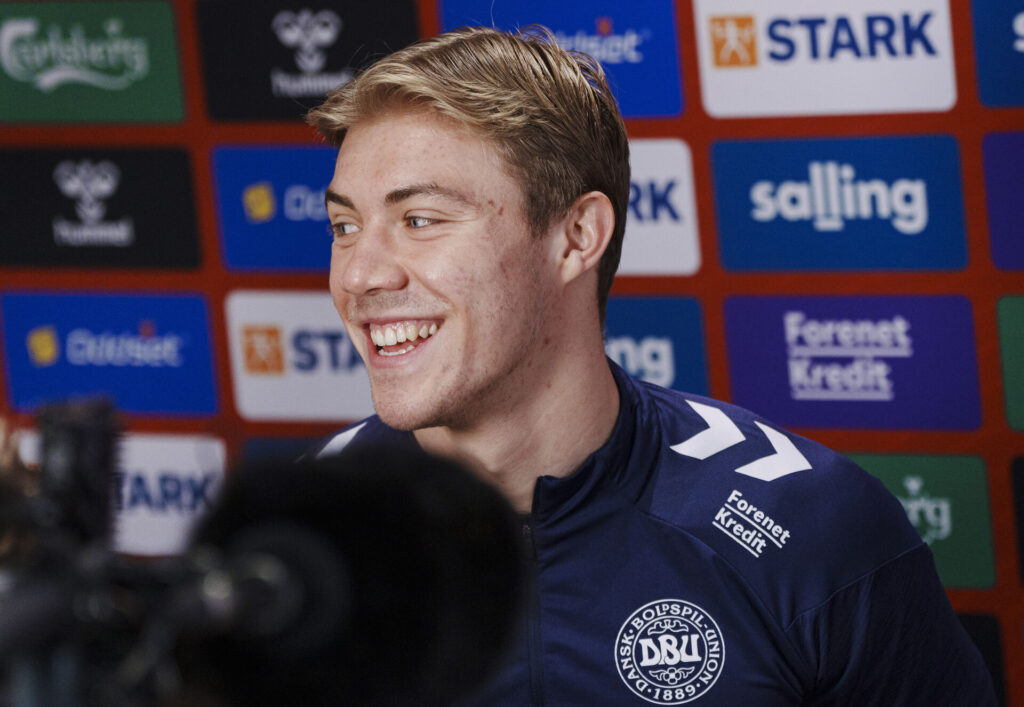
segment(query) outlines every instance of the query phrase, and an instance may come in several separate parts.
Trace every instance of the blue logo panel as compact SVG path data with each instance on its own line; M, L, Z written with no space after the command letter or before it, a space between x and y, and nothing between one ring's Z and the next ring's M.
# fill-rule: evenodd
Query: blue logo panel
M332 178L337 150L331 147L310 146L306 147L273 148L223 147L213 150L213 167L217 188L219 216L225 263L230 270L302 271L328 271L332 239L329 234L324 192Z
M982 103L991 107L1024 106L1024 6L1017 0L971 0L976 51L979 92Z
M635 377L669 388L706 396L708 389L702 319L698 301L690 298L613 297L608 301L605 344L606 354Z
M989 229L993 259L998 268L1005 270L1024 270L1024 203L1021 198L1024 181L1024 133L993 133L985 136L983 140L983 152Z
M712 148L717 213L723 263L729 270L781 270L960 269L966 265L966 244L957 140L948 136L917 137L718 142Z
M733 297L725 302L726 329L733 401L781 424L793 426L882 429L977 430L981 419L977 363L971 303L966 298L950 296L924 297Z
M541 24L551 29L561 47L584 52L599 60L608 76L610 85L624 116L629 118L675 117L683 112L683 104L675 17L672 0L648 0L638 3L622 3L615 0L548 2L541 0L524 0L496 3L491 0L440 0L441 25L445 31L464 25L496 27L510 31L532 24Z
M89 294L4 294L0 300L12 406L19 411L33 411L38 405L71 396L108 395L119 409L128 413L153 414L213 415L217 410L206 303L202 297L189 295L149 296L113 296Z

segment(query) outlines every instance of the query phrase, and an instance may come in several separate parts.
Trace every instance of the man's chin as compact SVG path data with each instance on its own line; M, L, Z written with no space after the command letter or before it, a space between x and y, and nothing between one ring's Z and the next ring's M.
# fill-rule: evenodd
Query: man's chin
M375 396L374 405L378 417L391 428L404 431L411 431L425 427L434 426L432 418L429 411L411 405L382 400Z
M414 422L401 417L394 417L378 412L377 415L383 422L393 429L403 431L411 432L422 427Z

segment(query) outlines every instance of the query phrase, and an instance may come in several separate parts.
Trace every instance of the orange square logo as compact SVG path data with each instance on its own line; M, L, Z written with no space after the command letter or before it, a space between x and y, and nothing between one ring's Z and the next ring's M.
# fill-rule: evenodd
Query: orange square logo
M719 67L752 67L757 65L756 33L754 16L712 16L710 20L710 30L712 42L714 66Z
M284 373L284 353L281 341L281 333L277 327L263 326L245 326L242 331L245 368L248 373L264 375L280 375Z

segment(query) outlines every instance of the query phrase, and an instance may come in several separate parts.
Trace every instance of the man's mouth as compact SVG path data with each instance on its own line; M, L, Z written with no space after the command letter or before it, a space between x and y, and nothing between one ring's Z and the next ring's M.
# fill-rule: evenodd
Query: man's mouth
M437 332L439 328L438 322L429 320L407 320L383 324L373 323L369 324L369 334L372 342L375 346L378 354L384 356L397 356L409 353Z

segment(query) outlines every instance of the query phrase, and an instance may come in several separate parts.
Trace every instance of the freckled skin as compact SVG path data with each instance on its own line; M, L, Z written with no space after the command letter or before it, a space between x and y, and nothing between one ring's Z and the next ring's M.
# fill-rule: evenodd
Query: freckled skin
M487 415L529 397L544 384L535 361L551 338L545 335L547 302L558 296L552 250L531 234L524 214L522 193L489 145L449 120L426 113L392 113L353 126L341 146L330 190L352 201L352 208L328 204L332 225L344 221L352 233L336 237L332 250L330 286L336 308L369 370L375 408L384 421L400 430L444 426L454 429L480 423ZM437 334L401 364L382 367L374 364L380 359L362 329L367 318L435 318L443 321ZM423 193L389 205L387 194L417 184L435 184L468 196L467 204ZM412 228L409 218L431 219L429 226Z

